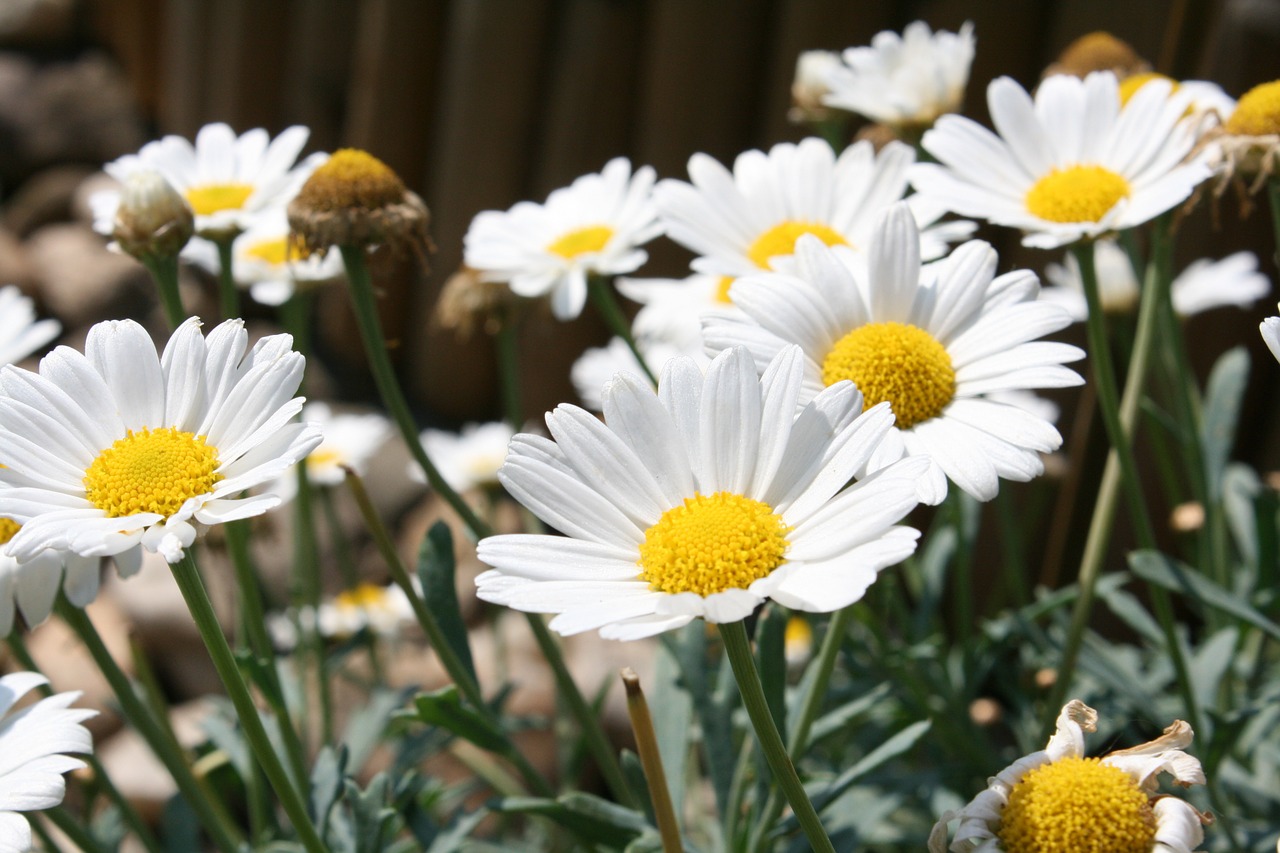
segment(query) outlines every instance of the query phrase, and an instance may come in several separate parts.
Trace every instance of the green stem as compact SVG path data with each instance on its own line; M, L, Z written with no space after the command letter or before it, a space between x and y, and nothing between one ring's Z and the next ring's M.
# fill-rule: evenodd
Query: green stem
M506 420L517 431L523 423L523 411L521 399L519 375L519 348L518 343L519 321L513 310L504 317L495 339L504 415Z
M240 292L234 278L233 261L233 253L232 248L236 237L232 236L214 240L219 255L219 301L221 313L224 320L241 316L240 305Z
M56 604L57 613L81 640L114 692L124 714L169 771L182 795L210 834L214 843L222 853L237 853L243 838L221 802L193 772L182 748L155 719L138 697L126 674L120 669L85 612L60 596Z
M637 744L637 749L645 776L656 821L658 826L664 853L682 853L684 847L677 818L666 779L665 772L650 712L636 673L629 667L622 670L621 677L625 687L629 715Z
M774 781L780 786L813 850L834 853L834 848L824 829L815 809L804 789L770 712L754 662L743 621L719 624L718 628L745 706L765 757L773 773Z
M180 561L171 565L172 572L220 678L233 704L252 753L264 771L284 810L293 824L303 846L311 853L329 853L309 816L304 799L290 778L278 755L262 722L258 709L242 676L216 616L193 557L185 551ZM288 724L288 720L281 720L282 727Z
M59 806L43 811L44 816L56 827L83 853L107 853L107 850L90 835L83 820L71 814L63 807Z
M146 255L141 260L155 281L167 322L171 331L177 328L188 316L183 307L181 301L178 280L178 260L176 256L166 256Z
M399 428L407 447L414 459L424 472L430 485L454 510L477 539L489 535L491 531L457 492L448 485L423 449L414 420L395 376L377 314L375 298L362 247L345 245L340 248L347 272L353 307L373 376L384 403Z
M358 505L367 527L391 573L392 579L406 595L419 623L449 676L476 711L484 717L499 730L503 730L502 723L489 704L484 701L480 687L454 650L436 619L416 590L406 569L359 476L348 469L346 481ZM505 743L503 755L519 770L529 788L544 796L551 796L552 787L504 733Z
M657 378L643 356L631 331L629 322L618 303L613 291L610 279L598 276L591 276L588 280L588 292L593 304L612 332L625 342L649 380L653 385L657 386Z
M1268 182L1268 196L1271 212L1276 245L1272 255L1273 263L1280 268L1280 179L1272 177Z

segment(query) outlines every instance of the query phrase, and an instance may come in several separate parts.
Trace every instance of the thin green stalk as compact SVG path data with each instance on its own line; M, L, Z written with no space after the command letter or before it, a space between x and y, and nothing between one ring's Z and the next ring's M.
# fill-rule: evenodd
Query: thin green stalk
M285 329L294 337L293 349L308 358L311 354L312 342L312 326L311 322L314 291L300 289L295 286L294 294L280 306L280 316Z
M232 248L234 243L235 235L214 240L219 255L219 274L218 278L220 311L224 320L241 316L240 305L240 292L234 278Z
M505 734L502 723L489 704L484 701L480 687L455 652L436 619L416 590L388 532L377 512L360 477L348 469L346 481L358 505L365 522L395 582L406 595L419 623L449 676L475 710L499 730L504 731L505 745L503 756L518 769L530 789L543 796L551 796L552 787Z
M82 819L72 815L64 807L60 806L43 811L44 816L55 826L83 853L107 853L107 849L97 842L89 833Z
M628 711L637 744L637 749L645 776L656 821L665 853L681 853L683 846L679 824L673 805L649 708L636 673L629 667L622 670L621 676L626 691Z
M305 461L294 467L297 484L293 507L294 524L292 578L294 606L299 613L308 608L318 614L321 600L320 561L312 501L313 492ZM304 629L303 645L312 663L315 679L315 687L319 700L320 731L324 743L331 743L333 739L332 701L329 682L325 670L325 644L316 619L309 628Z
M353 307L369 362L370 369L383 401L398 427L409 451L426 476L431 488L449 504L476 538L483 538L491 533L489 526L480 519L460 495L448 485L423 449L414 420L395 376L377 314L375 298L362 247L345 245L340 248L347 272Z
M326 525L329 531L331 547L346 589L355 589L360 583L359 575L350 543L338 514L331 488L317 488L315 493L319 500ZM372 676L375 682L383 682L384 675L379 653L379 637L377 631L367 630L359 633L367 652Z
M311 853L328 853L327 848L309 817L304 797L294 785L280 759L260 718L258 709L242 676L209 599L197 567L190 553L184 552L182 559L170 567L221 680L233 704L252 753L264 771L284 810L292 823L302 845Z
M56 611L83 643L115 694L125 716L169 771L180 792L209 833L214 843L222 853L237 853L244 839L222 803L193 772L181 747L155 719L134 691L128 677L116 663L87 615L60 595L56 605Z
M509 424L515 429L519 429L523 423L523 414L519 376L519 348L518 344L519 324L518 316L512 310L504 317L495 339L504 415Z
M167 322L171 331L177 328L188 316L183 307L181 301L178 280L178 260L176 256L167 256L147 255L140 259L155 281Z
M743 815L742 803L747 789L750 776L749 770L752 765L751 757L754 751L755 739L748 737L743 739L731 778L726 807L722 816L723 826L724 850L737 850L736 839L739 823ZM753 849L748 841L747 851ZM779 794L779 813L781 808L781 799ZM770 802L775 798L771 791Z
M645 360L630 329L630 325L614 295L610 279L598 276L591 276L588 280L588 290L591 301L612 332L618 336L626 343L649 380L653 385L657 386L657 377Z
M813 850L835 853L834 848L822 825L821 821L800 780L770 712L753 658L744 622L720 623L718 628L744 703L760 744L761 749L773 773L774 781L780 786Z

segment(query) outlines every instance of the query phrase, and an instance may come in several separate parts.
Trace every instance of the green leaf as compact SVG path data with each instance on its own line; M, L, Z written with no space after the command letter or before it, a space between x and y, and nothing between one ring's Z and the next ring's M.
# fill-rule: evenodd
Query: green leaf
M342 793L346 761L346 749L341 747L337 749L327 745L322 747L315 760L311 775L310 807L311 815L320 831L324 835L328 823L331 810Z
M1126 573L1117 573L1101 579L1097 585L1098 595L1107 605L1112 612L1152 644L1158 647L1164 644L1164 635L1159 625L1137 598L1120 588L1132 578Z
M1253 469L1243 464L1236 463L1228 465L1224 473L1222 487L1222 497L1225 517L1237 548L1249 566L1257 568L1259 553L1258 527L1255 506L1262 488L1261 482Z
M712 669L708 662L707 635L702 621L695 621L680 631L679 640L669 646L680 665L681 677L692 698L692 706L698 717L708 771L716 797L717 806L723 815L730 806L730 792L737 756L733 744L732 695L726 694L722 698L714 692L711 682ZM726 660L721 663L727 669L728 665Z
M659 646L656 655L653 687L649 692L649 703L659 750L662 760L668 788L673 802L683 802L693 718L693 705L690 693L678 684L678 664L665 646Z
M885 681L870 691L823 715L814 722L810 731L809 744L814 745L827 736L845 728L855 719L881 703L890 692L890 685Z
M451 530L445 522L437 521L425 536L419 551L418 574L426 606L435 617L444 636L473 680L477 680L466 629L456 594L455 575L456 564Z
M1215 706L1219 686L1235 656L1239 634L1235 627L1226 627L1216 633L1198 647L1189 664L1189 675L1200 706L1208 708ZM1212 731L1196 732L1207 740L1212 740ZM1206 719L1202 726L1212 720Z
M589 844L601 844L616 848L624 848L647 829L651 828L644 816L633 810L583 792L572 792L553 799L526 797L508 797L499 801L495 809L502 812L531 814L545 817L564 827Z
M408 691L387 689L376 686L369 695L365 704L354 711L340 739L348 751L349 763L355 773L363 766L384 735L389 719L404 703Z
M898 755L910 749L931 727L931 720L922 720L908 726L894 735L841 774L837 778L821 788L813 797L815 807L820 811L832 802L864 776ZM795 821L793 816L787 823Z
M1203 415L1201 442L1203 448L1205 472L1210 500L1216 502L1222 495L1222 476L1234 444L1240 409L1250 370L1250 359L1244 347L1238 346L1221 355L1212 370L1207 384Z
M1228 591L1184 564L1155 551L1148 550L1134 552L1129 555L1129 566L1135 574L1147 581L1168 589L1182 593L1195 600L1236 617L1262 630L1274 639L1280 640L1280 626L1265 617L1244 600Z
M506 739L499 729L478 713L463 705L458 689L454 684L436 691L417 695L414 700L416 712L407 712L422 722L442 728L490 752L502 753L506 747Z

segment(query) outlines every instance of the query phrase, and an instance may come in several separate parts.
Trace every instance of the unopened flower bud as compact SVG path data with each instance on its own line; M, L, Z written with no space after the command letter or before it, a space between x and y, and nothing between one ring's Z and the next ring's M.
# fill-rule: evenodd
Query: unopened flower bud
M836 52L824 50L809 50L801 53L797 60L795 75L791 89L792 106L788 114L789 120L797 124L822 121L831 116L831 109L823 104L822 99L830 90L827 80L828 73L840 65L840 57Z
M156 171L144 170L132 173L124 181L116 214L112 236L124 251L138 258L150 256L176 257L194 233L194 215L189 203Z

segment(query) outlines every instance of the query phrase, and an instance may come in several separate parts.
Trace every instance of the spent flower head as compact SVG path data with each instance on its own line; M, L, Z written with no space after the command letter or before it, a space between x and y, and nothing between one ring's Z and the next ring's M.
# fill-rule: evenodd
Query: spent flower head
M1280 172L1280 80L1258 84L1240 98L1235 107L1226 117L1220 132L1207 136L1204 145L1217 176L1215 194L1220 195L1233 183L1241 195L1242 203L1247 205L1247 195L1255 194Z
M1106 31L1094 31L1078 38L1065 47L1055 62L1046 68L1043 75L1045 79L1058 75L1071 75L1082 79L1096 71L1109 71L1120 79L1149 72L1151 65L1139 55L1131 45Z
M128 174L124 180L115 214L111 235L122 251L137 258L156 257L176 257L187 244L194 232L195 217L190 205L157 170L139 169Z

